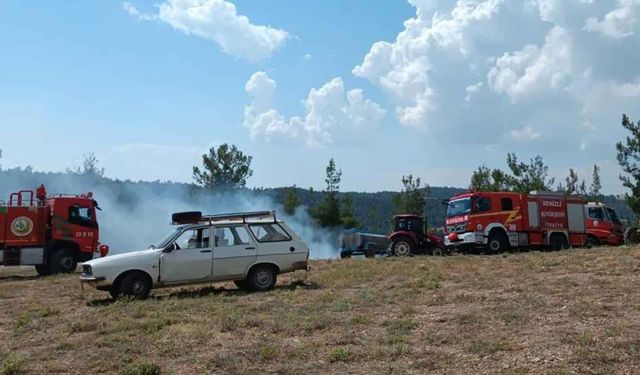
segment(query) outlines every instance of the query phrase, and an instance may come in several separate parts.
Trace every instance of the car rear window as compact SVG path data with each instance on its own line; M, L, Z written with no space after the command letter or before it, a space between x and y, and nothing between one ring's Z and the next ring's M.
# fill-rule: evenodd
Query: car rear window
M271 223L267 224L253 224L249 226L251 231L255 237L258 242L272 242L291 241L291 236L278 224Z

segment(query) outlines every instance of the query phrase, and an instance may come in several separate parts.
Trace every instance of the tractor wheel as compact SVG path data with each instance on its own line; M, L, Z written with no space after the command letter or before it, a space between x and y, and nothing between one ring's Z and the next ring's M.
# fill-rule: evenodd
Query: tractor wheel
M507 251L510 247L508 237L504 233L500 232L493 232L489 237L487 246L490 253L495 254L501 253Z
M589 235L587 238L585 245L588 249L589 248L600 246L600 242L597 237L593 236L594 235Z
M434 256L444 256L444 249L439 246L435 246L431 251L431 255Z
M401 239L394 240L392 244L392 251L393 255L400 257L404 257L409 256L413 253L413 244L411 240L407 238L399 238Z
M251 270L247 279L247 286L250 291L258 292L267 291L273 289L275 285L277 280L277 276L274 267L266 265L261 265L256 267Z
M145 299L148 297L151 290L151 284L149 278L144 274L140 272L131 272L123 277L119 284L119 288L118 294L120 295L133 297L137 299Z
M36 265L35 268L36 271L39 276L48 276L51 274L47 266L48 265Z
M65 248L59 248L52 253L48 258L48 265L47 269L50 274L66 273L70 273L74 272L77 266L77 260L73 251L69 249Z

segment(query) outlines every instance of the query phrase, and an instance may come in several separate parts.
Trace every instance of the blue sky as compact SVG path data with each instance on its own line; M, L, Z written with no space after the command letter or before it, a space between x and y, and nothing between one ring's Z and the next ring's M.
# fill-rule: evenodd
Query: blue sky
M170 0L45 2L34 5L12 0L0 3L0 126L4 134L2 167L31 165L38 170L63 170L81 163L82 155L94 151L112 178L190 180L191 170L209 146L231 142L255 158L250 186L277 186L290 185L322 187L324 166L332 156L343 170L343 190L400 189L400 175L414 173L434 185L466 186L472 170L484 163L491 167L503 167L506 152L515 152L525 160L540 153L558 177L567 176L570 166L587 178L593 163L601 164L606 191L621 193L613 144L624 135L618 123L623 112L640 119L640 50L630 47L640 45L640 2L636 0L590 1L586 0L460 1L276 1Z

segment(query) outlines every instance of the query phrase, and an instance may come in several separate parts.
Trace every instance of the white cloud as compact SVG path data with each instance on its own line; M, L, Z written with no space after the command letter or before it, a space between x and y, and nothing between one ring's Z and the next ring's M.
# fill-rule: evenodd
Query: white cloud
M506 93L514 102L525 96L548 89L562 89L567 87L572 74L571 66L572 50L571 38L567 31L559 26L555 26L549 32L542 47L534 45L526 45L522 50L511 53L506 53L496 61L495 65L489 72L487 77L490 88L499 93Z
M437 94L431 85L431 75L433 54L438 54L445 50L466 56L469 52L465 41L465 31L472 24L489 20L498 10L503 0L488 0L480 2L459 1L447 16L443 16L436 12L430 17L435 1L411 0L411 4L416 7L416 17L405 21L405 29L400 32L393 43L382 41L374 43L362 63L353 69L353 74L359 77L365 78L388 92L397 103L396 114L401 124L412 126L424 126L427 122L428 115L437 109Z
M238 14L234 4L224 0L167 0L158 5L158 14L143 14L131 4L127 2L123 3L123 9L132 15L143 20L159 20L186 34L213 41L227 54L253 62L257 62L271 57L275 51L282 47L289 35L286 31L268 26L252 24L248 17Z
M304 55L303 58L304 61L308 61L312 60L312 55L308 53Z
M539 138L540 137L540 133L536 131L530 126L525 126L524 128L512 130L510 133L513 138L517 140L534 140Z
M483 82L478 82L475 84L470 85L465 88L466 93L465 100L466 102L470 102L473 95L474 94L478 92L483 86Z
M357 132L369 130L380 122L385 113L379 104L364 98L362 89L353 89L345 92L344 83L340 77L334 78L319 88L312 88L303 103L306 110L305 117L294 116L287 120L273 107L276 93L277 83L264 72L259 71L253 74L245 86L245 90L253 101L245 107L244 118L244 125L249 131L252 138L263 138L266 142L276 138L298 138L304 140L308 145L317 146L333 143L336 136L353 131Z
M584 29L588 31L601 33L604 36L615 39L620 39L628 37L634 34L634 29L637 25L640 18L640 0L618 0L618 7L606 14L602 20L595 17L590 17L585 24Z

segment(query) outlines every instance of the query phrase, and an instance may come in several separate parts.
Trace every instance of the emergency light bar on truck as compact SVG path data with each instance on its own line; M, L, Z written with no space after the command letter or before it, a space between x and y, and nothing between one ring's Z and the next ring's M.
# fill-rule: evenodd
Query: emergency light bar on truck
M262 211L238 213L203 215L202 212L196 211L192 212L186 212L174 213L172 216L172 225L195 224L202 224L206 223L210 224L221 221L239 221L243 223L247 223L247 219L258 219L261 223L266 222L277 222L275 211Z

